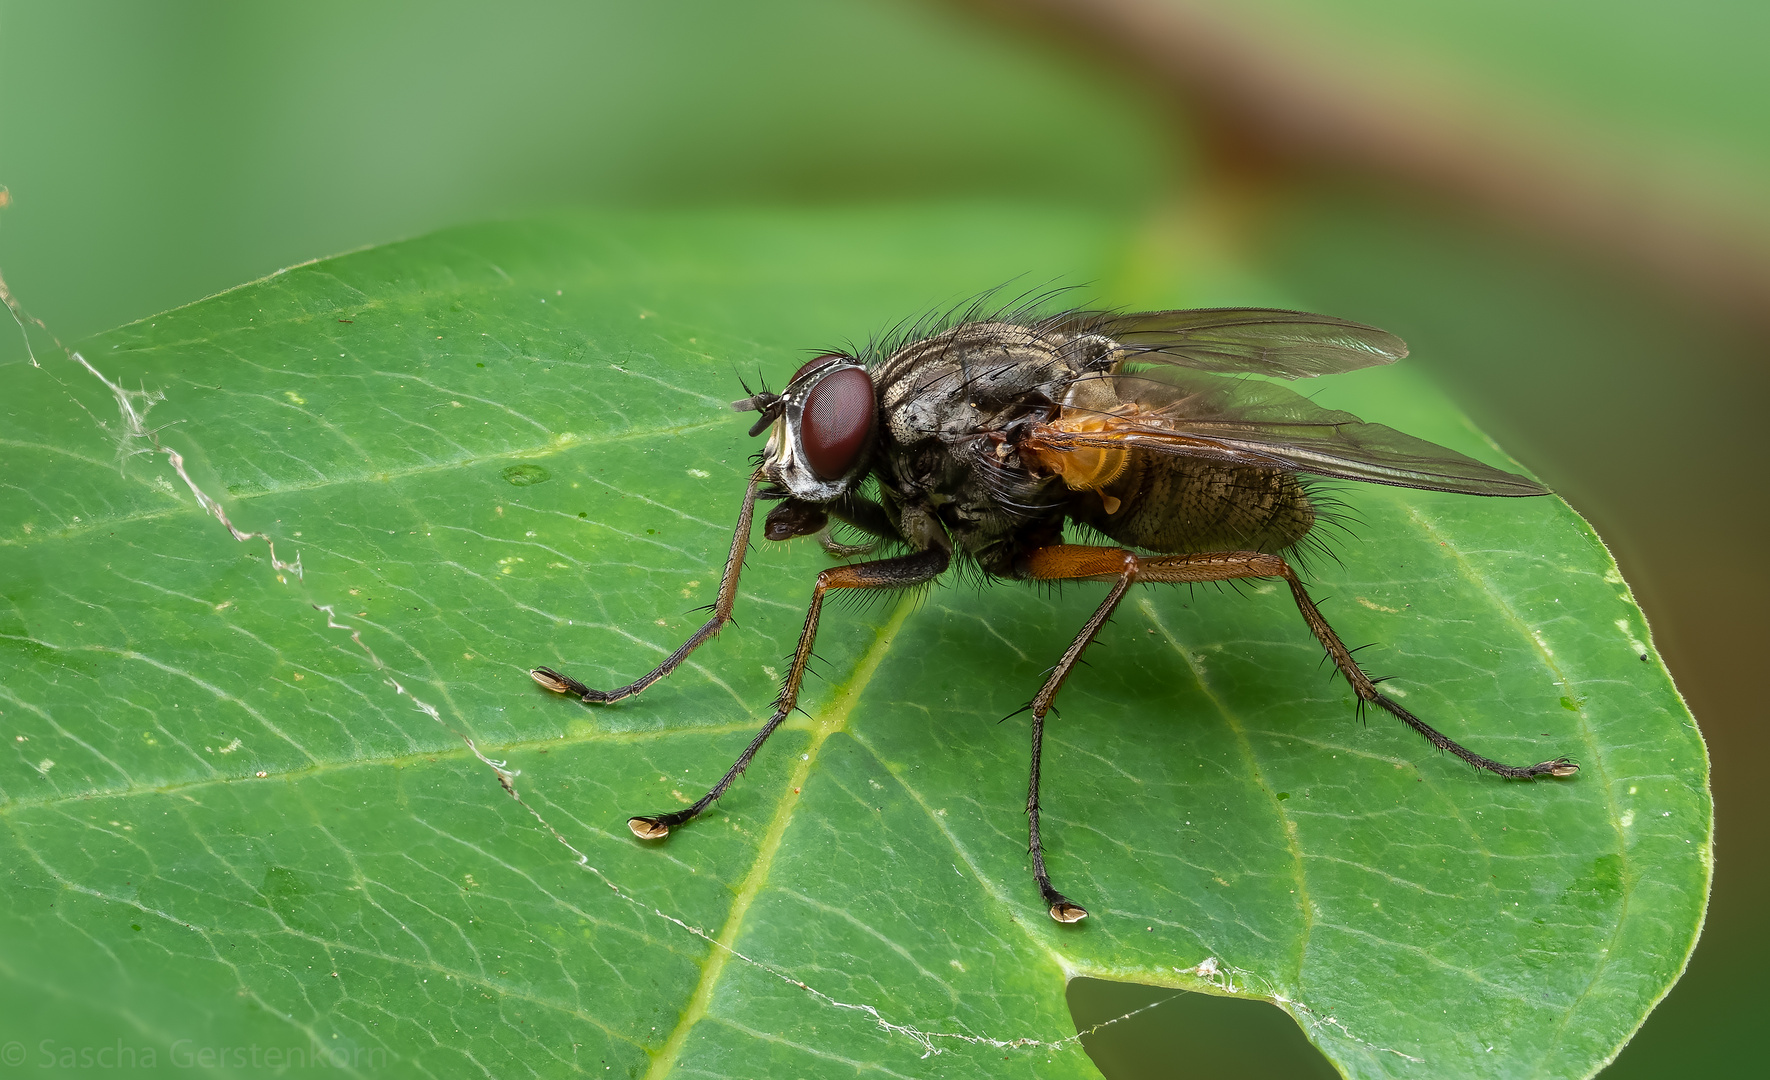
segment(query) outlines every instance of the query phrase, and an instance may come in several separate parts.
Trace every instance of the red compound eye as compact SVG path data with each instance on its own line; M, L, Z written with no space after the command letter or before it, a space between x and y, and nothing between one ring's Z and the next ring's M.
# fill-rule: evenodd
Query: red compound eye
M807 373L818 369L826 365L839 360L846 360L850 358L837 354L827 354L815 358L800 367L794 374L789 382L796 381Z
M816 476L824 480L837 480L852 468L866 444L874 423L875 402L871 379L862 368L842 369L823 378L808 394L802 410L799 434L806 461ZM836 358L827 357L813 361L810 367Z

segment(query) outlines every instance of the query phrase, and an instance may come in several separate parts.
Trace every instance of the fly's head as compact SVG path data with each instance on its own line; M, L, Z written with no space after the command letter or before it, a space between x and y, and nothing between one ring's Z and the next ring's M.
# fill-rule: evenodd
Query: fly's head
M761 456L764 476L775 485L775 495L803 503L826 503L850 493L865 476L875 448L878 408L872 380L859 360L842 354L825 354L802 366L779 396L765 390L733 403L733 409L761 413L749 432L753 437L773 428Z

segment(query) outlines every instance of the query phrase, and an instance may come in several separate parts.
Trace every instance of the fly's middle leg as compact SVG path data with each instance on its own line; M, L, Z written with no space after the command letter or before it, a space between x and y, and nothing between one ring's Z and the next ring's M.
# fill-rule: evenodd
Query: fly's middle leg
M819 573L798 643L774 706L773 714L714 787L689 807L663 814L635 816L627 821L631 832L644 839L663 839L673 828L693 819L718 800L743 772L765 742L794 710L806 667L811 657L825 592L836 588L895 589L912 587L932 580L946 569L951 558L944 549L933 549L904 556L834 568Z

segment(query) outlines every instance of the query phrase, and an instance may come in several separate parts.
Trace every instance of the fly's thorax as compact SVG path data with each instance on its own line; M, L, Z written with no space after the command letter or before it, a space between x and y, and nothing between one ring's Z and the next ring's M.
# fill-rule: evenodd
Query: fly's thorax
M881 409L882 445L878 468L883 482L907 505L921 505L940 522L957 546L990 573L1008 573L1021 535L1056 535L1065 505L1050 474L1030 471L1014 451L1017 426L1051 419L1069 407L1101 406L1100 394L1111 396L1110 381L1096 375L1110 350L1075 335L1036 330L1008 323L974 323L911 344L891 354L873 370Z
M850 492L866 474L878 441L878 405L871 377L859 360L836 353L819 357L800 368L782 394L767 407L778 414L763 453L763 474L794 499L812 503L830 502Z
M983 432L998 431L1031 414L1052 411L1074 383L1099 361L1100 350L1073 334L1048 333L1009 323L970 323L905 346L884 360L874 373L886 436L899 445L907 447L925 439L961 440Z

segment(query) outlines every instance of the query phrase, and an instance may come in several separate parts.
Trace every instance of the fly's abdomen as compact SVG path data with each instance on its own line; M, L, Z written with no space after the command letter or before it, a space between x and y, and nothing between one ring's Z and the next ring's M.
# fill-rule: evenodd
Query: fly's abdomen
M1315 524L1316 513L1306 489L1294 474L1277 470L1222 465L1202 460L1132 451L1125 470L1101 490L1074 492L1070 515L1122 544L1170 554L1239 549L1279 553L1297 544Z

